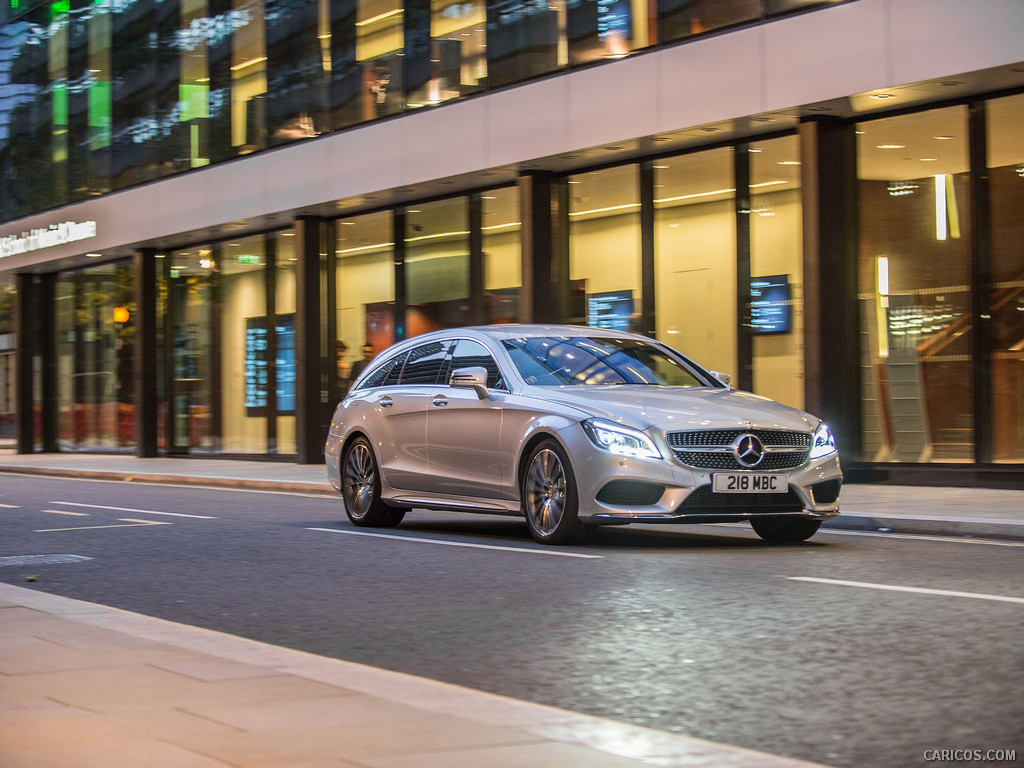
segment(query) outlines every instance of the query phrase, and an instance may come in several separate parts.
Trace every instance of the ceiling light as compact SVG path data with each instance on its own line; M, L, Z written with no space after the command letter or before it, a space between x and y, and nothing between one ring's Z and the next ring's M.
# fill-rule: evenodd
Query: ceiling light
M895 98L895 94L885 93L880 93L876 94L872 94L871 98L878 100L885 100Z
M888 150L901 149L906 148L906 145L898 144L884 144L880 145L876 145L876 149Z

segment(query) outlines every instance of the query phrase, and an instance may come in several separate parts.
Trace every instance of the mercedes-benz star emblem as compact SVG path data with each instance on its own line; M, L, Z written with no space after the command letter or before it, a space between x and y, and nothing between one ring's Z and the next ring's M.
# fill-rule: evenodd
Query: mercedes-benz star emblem
M748 433L739 436L733 443L732 448L737 461L742 465L746 467L756 467L763 459L765 454L765 450L763 445L758 436Z

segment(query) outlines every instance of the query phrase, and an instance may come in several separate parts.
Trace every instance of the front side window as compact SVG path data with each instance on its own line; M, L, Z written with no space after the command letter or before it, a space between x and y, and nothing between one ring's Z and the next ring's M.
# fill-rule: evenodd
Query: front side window
M636 385L702 387L712 385L660 347L634 339L578 337L534 337L508 340L503 343L517 369L527 384L541 386L584 385Z
M459 369L474 367L483 367L487 372L487 388L507 389L496 362L487 349L480 342L464 339L456 342L452 351L448 369L445 378L450 379L451 373Z

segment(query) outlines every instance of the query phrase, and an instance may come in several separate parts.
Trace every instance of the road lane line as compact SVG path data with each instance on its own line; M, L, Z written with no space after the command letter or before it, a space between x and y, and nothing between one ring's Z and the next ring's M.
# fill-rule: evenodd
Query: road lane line
M308 528L308 530L349 535L364 536L421 543L460 547L547 555L588 559L603 559L603 556L569 552L553 551L493 545L478 544L396 535L374 533L328 528Z
M215 517L202 515L189 514L126 508L111 506L60 501L53 501L49 504L79 507L136 513L202 519L216 519Z
M89 513L70 511L62 510L58 510L44 509L43 512L53 514L72 516L89 516Z
M172 525L172 523L160 521L140 520L124 518L120 520L127 524L76 527L53 529L41 529L33 532L55 532L102 529L128 527L156 526L161 525Z
M0 503L0 508L16 509L21 508L17 505L15 505Z
M1017 597L957 591L870 583L809 577L785 577L789 580L843 586L931 595L969 598L1020 604L1024 604L1024 598Z

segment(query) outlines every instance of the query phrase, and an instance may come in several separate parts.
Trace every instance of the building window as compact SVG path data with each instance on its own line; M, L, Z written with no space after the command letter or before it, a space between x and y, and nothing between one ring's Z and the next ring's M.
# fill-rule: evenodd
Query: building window
M428 50L415 60L416 77L410 77L408 84L407 107L412 108L435 104L481 90L487 78L486 12L483 0L437 0L430 4ZM407 57L407 67L413 61Z
M998 462L1024 461L1024 260L1021 255L1024 251L1024 141L1024 97L1020 95L988 102L988 151L990 218L992 224L991 247L991 282L984 286L991 315L991 339L990 360L992 379L993 459Z
M516 186L483 192L481 199L482 217L481 236L483 255L483 283L485 298L485 318L487 323L503 323L518 322L521 316L519 300L522 286L521 227L519 205L519 190Z
M568 4L568 40L571 65L578 65L619 58L653 43L649 23L654 14L652 0L570 0Z
M657 161L655 165L655 247L657 322L657 337L679 350L706 368L737 375L737 264L735 190L733 148L723 148Z
M362 112L360 119L364 121L399 112L403 107L403 63L405 43L404 28L405 11L402 0L357 0L356 35L356 59L362 66Z
M753 337L753 392L801 409L804 405L803 285L802 205L798 138L791 136L751 144L748 149L750 165L751 307L751 330Z
M488 79L489 87L498 87L553 72L568 63L568 46L566 40L567 17L565 0L486 0Z
M393 230L393 215L389 210L339 220L336 224L336 319L337 337L334 341L334 357L338 380L344 393L355 375L361 371L365 361L392 344L395 339L394 315L395 309L395 276Z
M407 308L406 315L406 338L437 329L467 325L470 317L470 241L468 198L459 197L430 203L417 205L406 210L405 264Z
M862 414L864 459L878 461L925 462L972 461L974 456L972 383L971 250L967 110L962 106L861 123L857 126L860 229L859 293L862 323Z
M639 166L630 164L599 171L571 176L568 181L569 187L570 322L620 330L638 330L642 301Z

